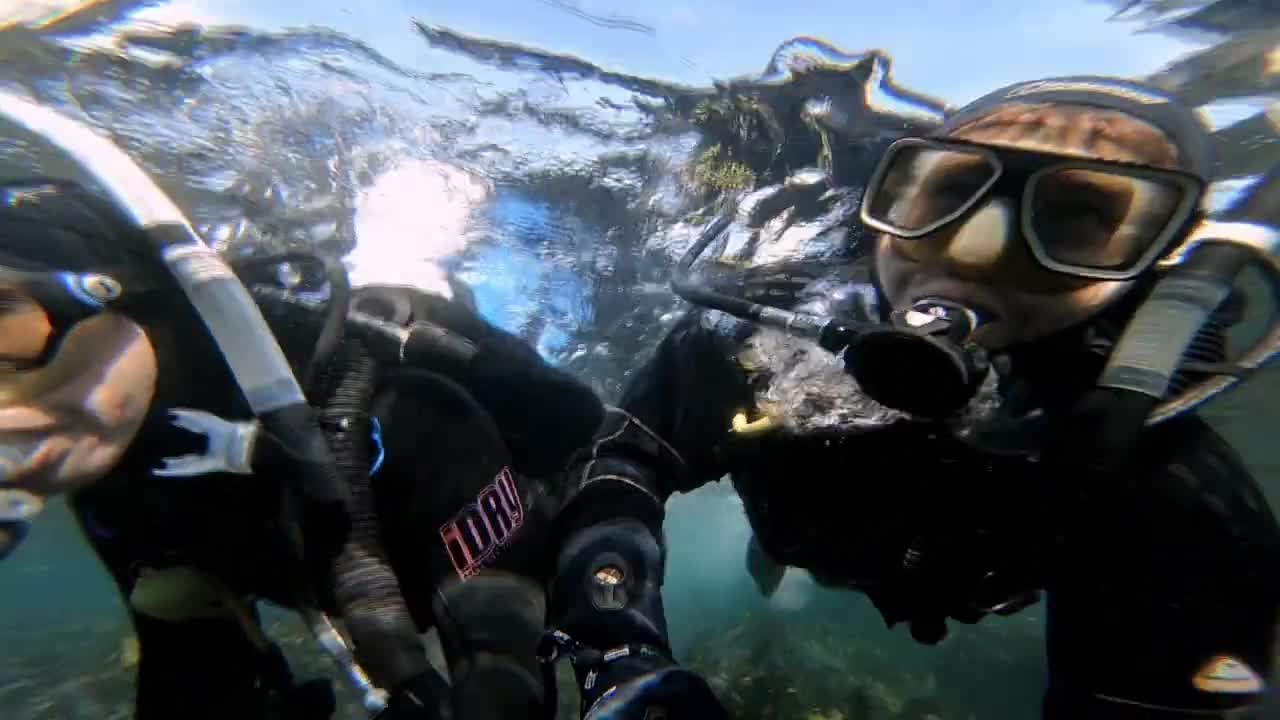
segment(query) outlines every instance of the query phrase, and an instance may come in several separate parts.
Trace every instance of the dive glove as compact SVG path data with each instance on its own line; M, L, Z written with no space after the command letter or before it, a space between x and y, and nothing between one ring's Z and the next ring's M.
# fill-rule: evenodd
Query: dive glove
M543 663L551 663L562 657L569 657L580 687L582 720L728 720L729 716L706 681L694 672L678 666L665 652L645 645L630 645L603 652L577 642L563 632L552 630L545 635L538 654Z
M653 720L658 717L667 720L728 720L728 714L704 679L690 670L674 665L641 675L604 691L584 715L584 720Z
M372 720L452 720L453 714L446 700L449 696L450 689L437 672L431 669L417 675L396 687L389 695L385 708L376 714Z

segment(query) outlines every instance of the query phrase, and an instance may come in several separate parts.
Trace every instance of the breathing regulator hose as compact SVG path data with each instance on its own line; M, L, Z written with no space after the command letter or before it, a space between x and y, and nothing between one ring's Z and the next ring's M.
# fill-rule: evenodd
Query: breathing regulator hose
M310 617L317 639L336 660L362 694L366 710L375 714L385 707L388 695L384 688L394 688L423 673L434 672L426 658L416 627L388 558L381 535L371 478L373 420L368 413L379 374L379 363L361 337L345 337L351 311L351 288L346 269L337 259L305 251L241 258L232 263L241 278L256 296L320 315L321 330L306 368L308 396L321 407L320 420L336 458L339 473L350 488L352 528L344 547L331 564L333 595L353 648L329 619L316 612ZM288 263L305 271L308 266L319 266L328 284L328 298L322 302L306 301L299 292L281 290L278 276L262 278L262 269Z
M1189 367L1212 375L1173 398L1165 398L1148 417L1148 424L1155 424L1193 410L1238 385L1280 355L1280 168L1279 164L1259 179L1234 203L1200 224L1176 251L1160 263L1160 269L1170 271L1166 278L1180 283L1184 273L1188 281L1198 277L1198 287L1206 287L1212 277L1219 277L1215 298L1224 283L1229 287L1245 267L1255 267L1261 272L1271 309L1264 333L1238 360L1202 368ZM1141 363L1140 342L1135 342L1123 354L1112 353L1111 368ZM1130 325L1136 335L1141 332L1135 319ZM1167 297L1177 293L1169 290Z
M341 473L352 489L352 532L333 564L333 593L349 635L354 641L355 658L378 688L395 688L424 672L433 672L382 542L371 478L371 420L368 413L378 372L378 364L358 339L343 343L334 362L320 377L320 396L325 398L321 415ZM366 696L366 708L375 712L379 707Z
M791 335L812 340L831 352L838 353L860 334L861 326L840 323L828 318L790 311L719 292L698 281L692 270L693 265L706 249L732 222L732 213L725 213L715 218L701 233L680 261L671 281L671 287L677 295L695 305L727 313L736 317L786 332Z
M1234 240L1250 237L1267 244L1275 243L1276 231L1264 227L1239 223L1206 222L1197 229L1197 237L1203 244L1190 250L1167 275L1161 278L1132 319L1110 355L1098 384L1128 398L1125 402L1140 406L1143 418L1154 415L1186 353L1200 329L1229 296L1235 279L1255 258L1255 252Z

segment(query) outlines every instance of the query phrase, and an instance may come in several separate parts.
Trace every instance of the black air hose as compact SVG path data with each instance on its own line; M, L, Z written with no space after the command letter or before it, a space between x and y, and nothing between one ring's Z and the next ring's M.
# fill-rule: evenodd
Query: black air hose
M417 631L383 547L370 477L370 420L367 412L373 395L377 368L376 362L360 341L348 341L341 346L335 362L323 372L320 397L327 398L319 417L335 455L340 475L348 482L351 492L351 533L333 564L333 593L353 643L355 655L376 686L389 690L430 668Z

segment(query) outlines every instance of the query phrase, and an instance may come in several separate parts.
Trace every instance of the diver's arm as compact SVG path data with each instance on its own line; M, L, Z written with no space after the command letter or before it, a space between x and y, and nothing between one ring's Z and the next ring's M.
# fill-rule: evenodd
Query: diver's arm
M570 499L557 520L558 558L550 596L549 621L563 645L580 650L574 665L582 691L584 713L610 689L654 672L674 672L661 595L665 561L662 527L665 501L674 492L691 490L724 474L714 450L730 426L732 413L743 406L748 388L732 360L728 340L704 325L702 313L690 313L665 337L654 358L633 376L617 408L610 408L596 439L570 468ZM674 680L688 690L687 697L673 702L669 716L716 716L715 700L701 681L687 674ZM641 698L637 711L643 713L646 700Z

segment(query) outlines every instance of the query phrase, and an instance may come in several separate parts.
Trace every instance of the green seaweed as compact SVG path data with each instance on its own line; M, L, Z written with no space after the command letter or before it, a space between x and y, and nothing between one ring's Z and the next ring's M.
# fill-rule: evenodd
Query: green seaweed
M721 145L717 144L705 149L692 164L691 179L695 188L699 193L720 195L738 192L752 187L755 181L755 173L746 164L725 158Z

